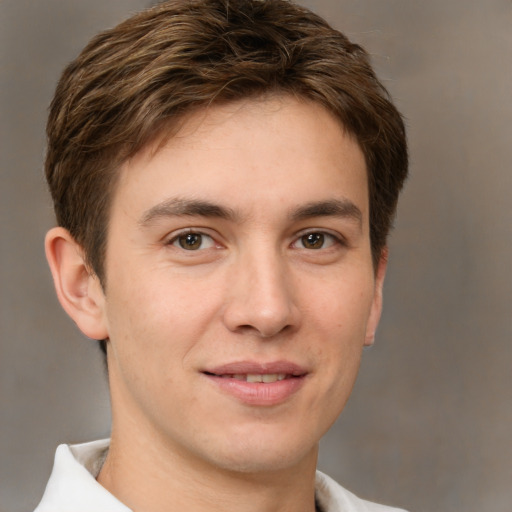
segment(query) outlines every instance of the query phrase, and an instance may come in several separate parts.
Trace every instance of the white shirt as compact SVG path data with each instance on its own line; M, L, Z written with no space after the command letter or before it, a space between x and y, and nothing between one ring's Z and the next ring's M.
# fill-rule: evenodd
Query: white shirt
M132 512L129 508L123 504L95 480L108 453L109 439L77 445L61 445L57 448L53 470L41 502L34 512ZM323 512L405 512L405 511L362 500L346 490L330 478L317 470L316 479L316 498Z

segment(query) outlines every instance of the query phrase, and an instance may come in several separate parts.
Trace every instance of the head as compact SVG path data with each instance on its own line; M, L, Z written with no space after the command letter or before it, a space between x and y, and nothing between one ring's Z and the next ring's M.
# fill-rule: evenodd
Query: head
M174 453L186 453L226 468L255 471L313 458L316 443L344 407L357 373L362 347L371 343L380 315L387 238L408 166L403 121L373 72L365 52L313 13L285 0L173 0L139 14L95 38L62 75L50 113L46 170L61 231L49 237L47 249L61 302L85 334L94 339L107 339L114 425L151 433ZM254 373L270 379L265 392L245 379Z
M47 127L48 145L45 169L59 225L67 229L82 248L90 268L105 286L107 280L104 265L111 202L121 164L162 135L172 136L187 115L210 106L273 93L285 94L314 101L326 108L357 141L365 157L367 167L370 210L370 236L374 265L378 262L394 217L399 193L407 173L407 156L404 127L401 117L373 72L366 52L313 13L286 0L171 0L134 16L118 26L95 37L62 74L52 103Z

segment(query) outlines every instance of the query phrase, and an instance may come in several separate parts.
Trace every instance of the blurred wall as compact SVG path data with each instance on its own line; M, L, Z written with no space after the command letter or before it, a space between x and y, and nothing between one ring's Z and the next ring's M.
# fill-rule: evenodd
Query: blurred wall
M421 512L510 512L512 505L512 315L512 204L512 2L508 0L303 0L370 51L380 75L408 120L412 162L411 174L391 241L391 263L385 291L385 312L375 347L365 353L358 383L346 411L322 443L320 467L364 497ZM60 71L94 33L122 20L128 13L150 4L144 0L0 0L0 512L31 511L41 496L51 468L54 449L58 443L83 441L108 435L109 407L104 372L96 346L83 338L57 305L43 251L43 236L54 220L42 176L45 114Z

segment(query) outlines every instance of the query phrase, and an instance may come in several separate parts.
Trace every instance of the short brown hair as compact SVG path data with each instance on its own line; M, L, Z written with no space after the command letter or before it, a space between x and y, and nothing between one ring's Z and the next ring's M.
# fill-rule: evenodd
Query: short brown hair
M170 0L133 16L116 27L96 36L65 70L60 80L52 103L47 127L48 145L45 169L59 225L65 227L83 248L88 264L105 286L104 263L110 203L120 165L187 114L201 107L271 93L290 94L312 100L326 107L357 140L365 156L368 170L371 244L374 263L378 262L394 216L399 193L407 173L407 152L403 120L371 68L367 53L314 13L287 0Z

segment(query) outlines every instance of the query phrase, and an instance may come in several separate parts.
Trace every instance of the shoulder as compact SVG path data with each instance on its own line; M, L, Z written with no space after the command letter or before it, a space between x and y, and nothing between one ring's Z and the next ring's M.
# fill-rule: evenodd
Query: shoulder
M91 512L95 511L124 512L131 512L128 508L119 501L95 480L109 446L109 440L101 440L77 445L60 445L57 449L53 469L44 494L40 503L34 512Z
M316 498L321 508L322 512L405 512L404 510L382 505L361 499L349 491L344 488L332 479L319 471L317 471L316 478Z

